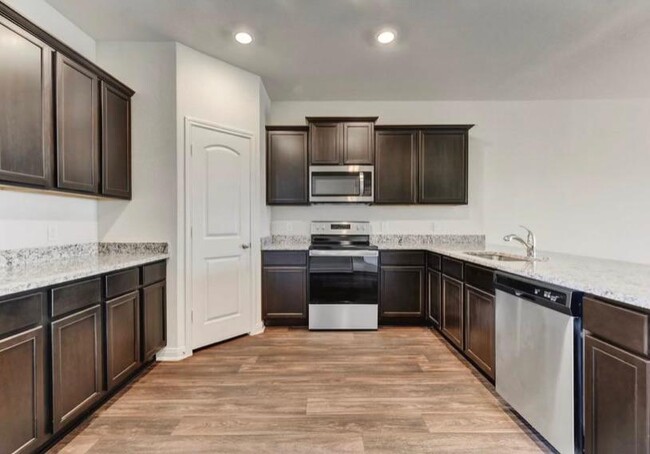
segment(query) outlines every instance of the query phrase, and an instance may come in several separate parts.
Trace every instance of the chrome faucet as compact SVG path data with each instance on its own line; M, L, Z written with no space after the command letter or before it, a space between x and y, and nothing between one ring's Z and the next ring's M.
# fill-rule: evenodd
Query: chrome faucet
M534 233L528 228L522 225L521 227L527 231L527 239L525 240L518 235L514 234L511 234L504 236L503 240L507 242L516 241L520 243L526 247L527 255L529 259L536 259L536 239Z

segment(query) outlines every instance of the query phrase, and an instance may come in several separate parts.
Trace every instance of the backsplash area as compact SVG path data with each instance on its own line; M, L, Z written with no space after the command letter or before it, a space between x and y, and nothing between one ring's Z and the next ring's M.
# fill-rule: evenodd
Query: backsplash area
M376 221L370 220L373 235L374 234L415 234L419 235L434 234L477 234L482 233L481 229L465 222L456 222L448 220L443 221L425 220L386 220ZM271 223L271 231L272 235L310 235L310 221L296 220L276 220ZM326 219L313 219L321 221L349 221L358 219L328 218Z

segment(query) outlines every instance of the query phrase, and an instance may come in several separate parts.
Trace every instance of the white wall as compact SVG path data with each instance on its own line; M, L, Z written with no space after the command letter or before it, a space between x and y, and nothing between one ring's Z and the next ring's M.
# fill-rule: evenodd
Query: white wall
M471 123L476 125L470 132L470 184L469 205L465 207L347 207L315 206L303 208L272 208L273 232L303 231L309 220L340 218L398 221L385 225L387 231L426 231L433 222L435 232L486 232L489 242L500 243L503 235L517 230L517 225L526 224L538 233L539 248L578 254L650 263L650 237L646 234L650 221L650 186L647 174L650 164L650 100L597 101L467 102L273 102L269 124L304 124L305 115L379 115L379 124L435 123Z
M179 260L178 273L177 311L173 314L168 316L170 332L177 330L175 334L179 344L170 345L176 355L188 354L191 350L191 346L182 343L187 337L189 308L185 306L185 290L183 281L185 270L184 258L185 254L184 193L184 130L186 117L209 122L225 127L250 132L254 137L255 151L260 158L253 160L252 177L254 198L252 209L252 225L251 240L253 245L258 245L261 231L260 221L262 210L260 180L260 169L261 157L259 136L262 129L263 113L268 99L264 99L260 77L177 43L176 50L177 142L178 207L177 240L177 255ZM259 295L259 272L260 254L259 247L252 247L253 283L256 289L255 294ZM253 312L257 318L261 317L260 301L258 297ZM255 322L257 327L262 327L261 318Z
M97 201L93 199L86 199L40 193L19 192L12 190L2 190L0 194L0 249L10 249L97 241ZM8 5L45 30L91 60L95 60L95 41L43 0L2 0Z
M174 42L99 42L97 48L97 62L104 68L133 89L136 93L132 99L132 201L101 200L98 207L99 241L163 241L169 243L170 256L167 274L168 314L176 310L177 277L176 270L178 264L176 250L177 229L176 178L176 50ZM168 331L168 344L178 345L177 331L170 327Z

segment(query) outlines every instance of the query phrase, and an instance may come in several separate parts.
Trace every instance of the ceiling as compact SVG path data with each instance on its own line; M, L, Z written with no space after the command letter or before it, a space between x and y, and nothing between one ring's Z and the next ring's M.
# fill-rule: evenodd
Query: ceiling
M260 75L272 100L489 100L623 98L650 97L650 1L646 0L46 0L96 40L176 41ZM399 36L392 45L380 46L374 38L381 27L395 28ZM249 30L255 37L253 44L244 47L233 40L235 30Z

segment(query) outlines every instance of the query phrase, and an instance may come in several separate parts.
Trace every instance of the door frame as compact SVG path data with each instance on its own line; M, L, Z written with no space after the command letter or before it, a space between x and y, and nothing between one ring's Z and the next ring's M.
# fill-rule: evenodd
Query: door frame
M193 351L193 333L192 312L193 308L192 293L192 282L193 278L192 267L192 238L191 234L193 222L192 217L192 194L190 182L191 162L192 127L198 127L246 138L250 140L251 147L249 155L249 171L251 175L249 183L249 202L250 236L251 246L250 250L249 288L251 314L248 334L254 333L256 329L255 313L257 307L255 303L257 294L255 286L256 282L254 252L258 249L252 246L258 236L257 227L259 220L255 208L254 197L256 184L254 158L257 149L256 136L251 132L221 125L209 121L186 116L184 120L184 145L183 162L184 166L182 187L184 195L183 229L184 261L182 282L184 287L185 349L185 356L191 356Z

